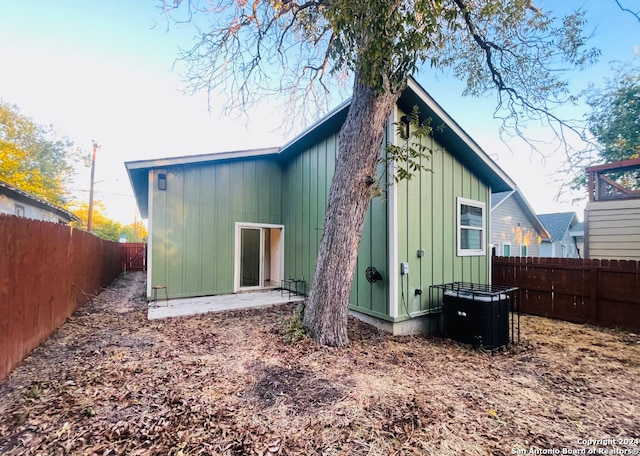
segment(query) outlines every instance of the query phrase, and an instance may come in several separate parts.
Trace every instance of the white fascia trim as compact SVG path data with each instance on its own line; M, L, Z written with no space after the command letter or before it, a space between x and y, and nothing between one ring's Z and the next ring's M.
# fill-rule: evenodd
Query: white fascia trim
M393 181L395 174L396 165L394 161L388 161L387 177L393 182L387 187L387 202L389 230L389 262L388 266L389 286L389 317L398 317L398 292L399 288L398 281L398 241L397 237L398 233L398 210L396 186ZM397 146L394 125L397 121L398 113L398 108L395 106L387 125L388 131L388 136L393 144Z
M125 162L125 165L128 171L137 169L165 167L189 164L199 164L232 159L253 158L273 155L277 155L280 151L280 147L272 147L268 148L263 148L211 153L207 154L183 156Z

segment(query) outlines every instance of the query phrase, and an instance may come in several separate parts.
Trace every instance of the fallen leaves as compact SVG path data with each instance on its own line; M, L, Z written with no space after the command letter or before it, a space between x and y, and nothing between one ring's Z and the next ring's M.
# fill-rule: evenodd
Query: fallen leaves
M350 346L339 350L316 346L310 339L292 345L282 340L293 306L231 312L151 322L147 320L143 273L129 273L77 313L0 384L0 452L4 455L161 455L182 456L207 455L339 455L510 454L513 448L574 446L579 437L630 435L637 429L637 409L631 405L640 403L637 380L640 369L640 345L635 334L522 316L522 344L491 356L440 338L394 337L356 320L350 320Z

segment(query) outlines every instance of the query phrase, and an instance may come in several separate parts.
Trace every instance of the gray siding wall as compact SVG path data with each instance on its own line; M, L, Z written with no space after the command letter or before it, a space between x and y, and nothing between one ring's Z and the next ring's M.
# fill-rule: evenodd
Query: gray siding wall
M640 260L640 199L631 199L629 200L592 202L588 203L585 213L588 230L588 253L589 258L598 259L613 259Z
M0 195L0 213L4 213L14 215L16 215L16 204L24 208L24 217L32 219L54 222L58 223L61 219L57 213L53 211L49 211L22 201L16 201L5 195ZM69 223L69 219L65 218L63 223Z
M541 239L539 234L536 229L513 196L508 196L495 210L491 211L491 240L492 244L499 244L500 250L495 253L499 256L503 256L502 246L507 243L511 245L511 256L521 256L521 249L522 245L527 245L527 256L534 257L540 256L540 249Z

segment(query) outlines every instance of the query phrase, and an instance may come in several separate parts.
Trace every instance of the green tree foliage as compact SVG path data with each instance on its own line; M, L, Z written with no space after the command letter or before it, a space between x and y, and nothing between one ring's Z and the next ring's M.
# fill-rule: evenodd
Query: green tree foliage
M148 237L147 229L139 222L135 222L128 225L123 226L122 229L121 234L125 234L127 242L146 242Z
M583 168L593 165L616 162L640 157L640 69L637 65L630 64L614 69L615 76L604 81L604 85L599 87L592 85L582 94L591 111L585 115L585 135L589 140L589 146L575 155L565 171L574 177L569 183L562 184L561 192L566 187L580 195L576 200L585 200L588 178ZM627 173L607 176L630 188L637 188L640 184L640 177L637 172Z
M45 127L37 124L27 117L21 114L18 107L4 103L0 103L0 179L5 181L25 191L40 197L53 204L63 205L67 187L72 177L73 170L72 161L78 158L77 152L73 150L73 143L67 138L58 138L52 126Z
M105 207L101 201L94 201L92 231L93 234L102 239L118 242L122 234L125 234L127 242L146 242L147 236L147 229L140 223L134 223L124 226L120 223L104 215ZM72 211L75 215L80 218L80 222L72 222L72 226L83 229L87 229L88 211L88 203L82 203Z
M170 17L179 22L189 21L198 27L197 44L180 55L187 68L186 78L192 90L206 90L211 95L223 92L229 109L246 106L271 94L285 94L290 116L301 118L302 106L325 106L331 87L352 81L352 102L338 137L339 149L335 173L329 194L324 229L304 321L312 337L319 343L338 346L348 343L346 327L351 286L365 214L376 183L376 169L387 120L410 76L423 66L452 70L452 74L466 82L466 92L473 95L498 94L496 116L502 119L503 127L519 135L523 123L530 119L544 120L561 135L568 125L552 113L556 105L572 99L567 82L561 78L563 69L585 66L598 57L598 51L587 48L583 34L584 16L579 12L557 20L551 14L534 7L531 0L272 0L174 0L161 2Z
M604 88L596 88L592 86L587 93L587 103L592 108L586 119L587 127L597 145L599 160L604 163L609 163L634 158L640 158L640 67L623 67L619 70L616 79L608 81Z

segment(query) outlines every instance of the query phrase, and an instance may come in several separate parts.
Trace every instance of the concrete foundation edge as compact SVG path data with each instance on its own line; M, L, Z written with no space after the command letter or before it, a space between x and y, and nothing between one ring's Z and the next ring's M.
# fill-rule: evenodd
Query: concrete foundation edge
M348 313L354 317L381 330L389 333L395 336L407 335L430 334L436 334L440 333L440 322L441 318L440 314L429 314L397 322L393 322L385 320L369 315L352 310Z

